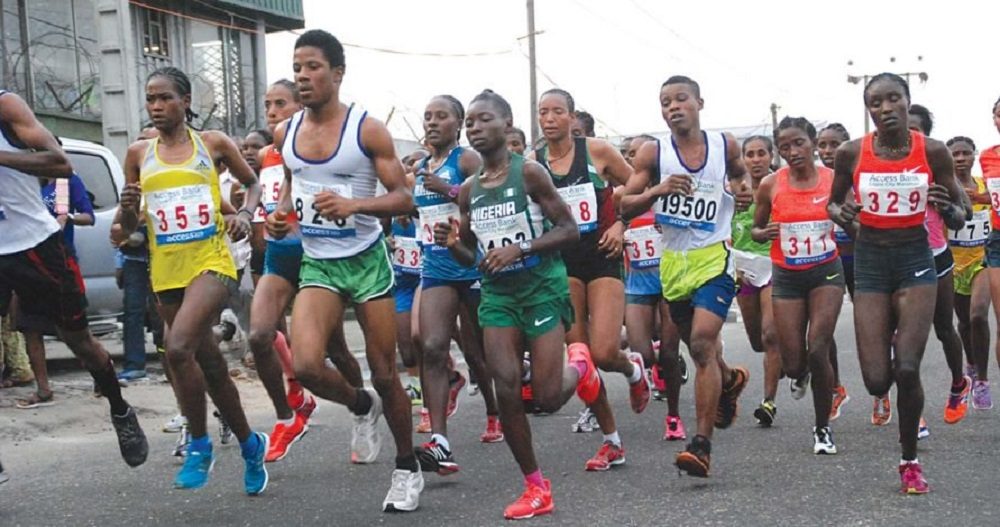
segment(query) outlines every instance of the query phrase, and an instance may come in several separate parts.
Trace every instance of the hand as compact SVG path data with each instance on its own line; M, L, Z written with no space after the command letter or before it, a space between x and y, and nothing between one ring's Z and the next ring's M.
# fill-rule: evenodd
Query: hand
M752 188L746 181L742 181L738 188L733 189L733 192L735 200L736 210L742 212L748 210L752 204L754 199Z
M356 201L344 197L331 191L323 191L315 194L314 208L322 217L328 220L333 220L344 219L356 213Z
M479 270L484 273L493 274L498 272L514 263L523 256L521 250L517 244L513 244L502 247L491 249L481 261L479 265Z
M439 222L434 225L433 233L434 241L436 245L450 248L455 246L459 241L459 228L458 221L453 219L452 221L447 223L443 222Z
M267 216L265 223L265 228L270 236L277 240L283 239L290 231L290 226L287 221L287 213L282 211L275 211Z
M625 226L621 221L617 221L607 229L598 242L598 249L605 253L607 259L619 259L622 255Z
M443 179L431 172L425 169L421 169L417 174L419 176L423 176L424 187L428 190L439 194L447 196L451 189L451 185Z
M68 221L68 216L64 214L61 214L56 216L57 223L59 224L60 230L64 230L66 225Z
M124 277L122 268L117 268L115 271L115 282L119 290L122 290L124 286Z
M675 174L669 176L667 179L656 186L657 194L679 194L687 196L693 195L694 191L694 185L693 176L686 174Z
M121 194L120 205L123 209L128 209L138 214L141 200L141 186L137 183L129 183L124 186Z
M771 222L767 224L764 230L767 240L773 240L777 239L780 235L780 224L775 222Z
M861 205L856 203L846 202L842 204L841 203L837 219L835 217L836 222L842 225L853 223L857 217L861 209Z
M119 223L115 223L111 226L109 238L112 246L117 248L122 246L126 243L128 239Z
M952 203L950 193L947 188L939 184L931 184L928 190L928 202L934 205L938 212L943 213L950 207Z
M250 231L250 222L244 215L236 213L238 214L224 216L228 234L233 241L238 241L246 238Z

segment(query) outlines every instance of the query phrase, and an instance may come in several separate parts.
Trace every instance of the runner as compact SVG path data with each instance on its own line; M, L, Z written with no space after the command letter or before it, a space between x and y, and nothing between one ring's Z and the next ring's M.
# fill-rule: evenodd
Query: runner
M570 133L572 137L584 137L593 138L596 136L595 131L595 121L592 115L588 112L581 110L572 112L575 118L574 122L571 125Z
M829 424L833 393L833 373L829 358L833 350L834 333L842 304L845 285L843 271L834 240L833 225L826 210L833 178L832 169L816 166L813 161L817 133L813 125L807 119L785 117L774 131L778 152L788 165L762 180L756 196L756 209L752 232L755 241L771 240L771 259L773 263L773 306L782 367L792 380L811 376L815 420L813 454L836 454L837 450Z
M522 156L527 144L525 133L520 128L512 127L510 131L506 133L507 146L508 150Z
M0 189L0 227L4 235L0 238L0 315L6 315L14 293L18 296L21 310L49 317L58 328L61 339L81 361L108 402L122 457L129 466L140 466L148 456L148 445L133 408L123 399L110 356L89 331L85 310L87 303L79 270L70 263L57 220L50 215L39 193L39 178L68 178L74 173L69 160L54 136L40 123L24 100L14 93L0 90L0 176L4 179Z
M559 193L571 209L580 233L580 240L560 251L569 277L569 288L574 310L574 323L567 335L567 344L580 343L587 344L598 367L604 370L624 374L630 385L630 403L634 412L641 413L650 401L650 389L641 354L627 354L620 349L620 334L625 308L621 261L625 223L617 213L612 186L624 185L633 171L616 149L606 141L587 137L572 137L571 132L576 113L573 97L565 90L553 89L542 94L538 106L538 120L547 143L529 156L548 170ZM599 397L589 408L595 415L604 435L602 445L594 457L587 461L586 469L602 471L625 462L625 453L603 385Z
M837 150L834 183L828 208L831 218L846 230L851 230L856 220L860 223L855 244L855 275L856 287L854 317L859 358L866 387L871 395L884 396L895 381L897 386L902 458L898 468L904 493L926 493L929 489L917 457L916 446L919 421L924 401L920 375L920 365L933 318L937 279L924 221L929 203L938 209L949 225L962 226L967 213L958 194L963 192L955 180L950 153L942 143L906 129L909 87L901 77L888 72L874 76L865 87L864 100L876 128L875 132L844 144ZM845 201L852 185L862 200L860 204Z
M263 204L256 209L252 221L252 234L251 239L252 255L250 263L251 274L255 287L263 274L266 245L263 225L266 218ZM250 167L258 177L262 168L260 159L258 155L261 149L270 146L273 142L273 128L269 125L268 129L253 130L247 134L242 143L241 152ZM234 206L242 207L242 200L245 195L245 187L240 186L240 200L234 200Z
M292 313L295 377L315 395L347 406L356 418L351 443L353 463L375 462L382 444L377 422L384 411L397 451L391 487L382 505L383 511L411 511L417 509L424 480L413 450L410 405L395 369L393 278L391 263L378 218L402 214L412 207L402 168L387 128L361 110L341 103L339 93L345 67L343 47L333 35L321 30L309 30L296 39L293 66L304 109L293 116L287 127L276 130L275 148L281 148L291 199L284 199L268 217L267 228L276 239L286 236L290 225L283 217L294 210L301 229L304 254L300 273L299 292ZM342 324L347 303L355 305L365 337L367 358L374 389L353 387L340 373L325 366L326 344ZM382 183L387 192L375 198L377 183Z
M778 347L772 304L772 284L771 243L757 243L751 235L755 212L758 207L755 203L748 210L735 213L733 221L733 252L738 284L737 300L751 347L755 352L763 353L764 384L764 398L753 414L758 424L763 427L770 427L775 421L777 410L775 401L779 381L782 376L782 357ZM758 135L745 139L742 146L743 160L750 174L754 193L759 198L758 191L762 180L771 173L774 145L772 138ZM805 393L806 385L798 382L798 376L791 383L793 399L800 399Z
M966 358L966 375L974 377L972 391L972 404L974 409L991 409L992 403L988 374L990 331L988 318L990 307L990 284L988 274L980 272L984 269L985 247L990 231L989 209L990 197L982 178L974 178L971 173L975 160L976 146L972 139L958 135L947 142L954 161L956 176L973 205L973 219L967 222L964 229L948 231L949 243L955 259L954 281L955 285L954 305Z
M576 392L587 405L596 402L602 382L585 343L573 343L568 348L569 364L564 366L564 332L573 321L566 271L558 253L561 248L570 247L579 236L575 221L555 188L547 171L541 165L506 150L505 134L514 121L508 102L488 89L472 99L466 119L467 139L483 158L483 173L462 186L458 202L461 213L460 225L440 223L435 224L435 243L448 247L457 261L470 266L478 260L483 279L479 317L484 332L489 370L495 383L506 440L524 476L526 492L503 511L506 519L521 519L550 513L554 510L550 481L544 478L535 457L531 433L520 394L523 343L530 345L534 401L548 412L556 411Z
M174 481L175 488L200 488L206 484L215 459L206 427L206 390L239 442L245 463L244 486L249 496L262 493L269 482L263 459L268 447L268 435L251 431L240 403L239 394L212 334L212 327L233 289L237 287L235 268L225 241L226 237L243 238L249 234L249 220L261 194L256 178L231 139L216 131L196 132L187 125L194 116L190 109L191 85L187 75L175 68L167 67L151 72L146 83L146 110L160 134L152 140L140 140L129 146L124 163L126 182L118 211L122 239L131 235L137 227L140 212L147 216L152 288L158 299L160 313L166 325L166 357L173 376L173 386L192 438L182 467ZM248 186L246 206L236 214L223 216L217 166L223 162L238 181Z
M833 169L836 151L841 144L850 140L850 135L844 126L839 123L831 123L818 132L817 147L818 156L824 167ZM845 282L848 292L853 302L854 292L854 243L851 237L845 230L835 223L834 228L834 234L844 273ZM834 392L831 408L830 421L837 419L840 415L842 406L847 403L850 399L845 386L841 383L839 368L838 349L835 341L830 356L830 360L833 371ZM876 398L873 408L872 424L887 424L891 418L891 403L887 394L885 398ZM853 192L849 190L848 199L853 199Z
M465 383L463 376L449 367L451 341L456 317L460 318L462 328L469 338L462 338L462 350L470 370L479 381L487 412L486 430L481 437L482 442L496 442L502 440L495 395L486 369L478 318L480 274L474 265L467 266L457 263L447 249L434 244L433 229L434 224L457 221L460 215L456 202L462 184L467 178L480 173L482 161L476 151L458 146L465 115L463 105L451 95L440 95L431 99L424 112L424 131L433 155L418 162L413 198L420 219L419 238L422 248L421 290L418 317L420 343L419 347L424 406L429 411L432 438L417 449L422 470L446 475L459 471L447 438L447 413L451 391L458 391Z
M1000 306L1000 145L994 145L982 151L979 158L980 165L985 183L991 199L991 232L987 242L985 263L988 269L988 278L990 285L991 299L994 306ZM993 122L1000 133L1000 98L994 104L992 110ZM1000 363L1000 329L998 329L996 345L996 355L998 363ZM995 315L1000 323L1000 311L995 309Z
M677 327L671 322L667 304L663 300L659 272L660 255L662 251L660 228L656 226L653 211L650 210L631 221L624 236L625 246L625 292L626 304L625 317L626 333L629 349L640 354L646 364L650 364L654 398L667 400L668 408L664 423L663 440L686 440L686 433L679 412L679 399L680 387L683 383L681 373L683 369L679 351L680 338ZM645 143L656 139L642 135L629 140L625 159L630 165L638 149ZM659 356L655 357L654 348L658 348Z
M645 143L636 155L634 176L629 179L622 201L622 209L625 216L634 217L654 206L657 222L661 227L664 246L660 267L663 295L669 305L671 319L677 324L697 369L695 381L697 423L696 434L685 450L676 455L677 468L693 476L708 477L713 428L729 428L738 413L738 398L749 379L749 372L743 367L729 368L723 360L723 346L720 334L735 293L734 273L730 253L731 222L735 209L746 210L752 201L752 188L736 140L729 134L703 132L700 127L700 111L703 106L698 83L686 76L672 76L662 84L659 97L662 116L671 130L671 140Z
M263 273L256 285L250 316L250 330L249 343L257 373L274 406L277 420L272 431L270 445L266 458L267 462L279 461L286 456L290 447L307 433L310 417L316 407L316 401L311 395L307 395L295 377L285 324L285 312L293 297L298 285L302 251L301 240L297 232L280 240L274 239L265 232L266 248L264 252ZM253 219L257 224L276 208L281 196L284 179L283 159L280 150L271 144L255 150L263 194ZM285 78L270 85L265 95L265 107L268 129L273 133L302 107L296 85ZM282 373L287 377L288 389L287 395L283 384Z
M963 344L953 322L954 304L954 272L955 262L949 246L944 220L934 207L927 210L926 225L930 246L935 259L938 287L934 318L934 333L942 345L948 367L952 376L950 391L944 411L944 421L948 424L954 424L962 420L967 413L973 378L965 376L963 369ZM933 116L926 107L914 104L910 108L908 114L908 128L929 137L933 126ZM926 423L921 417L919 437L923 438L931 435ZM971 207L964 191L955 198L960 198L966 206ZM952 227L964 228L964 222Z

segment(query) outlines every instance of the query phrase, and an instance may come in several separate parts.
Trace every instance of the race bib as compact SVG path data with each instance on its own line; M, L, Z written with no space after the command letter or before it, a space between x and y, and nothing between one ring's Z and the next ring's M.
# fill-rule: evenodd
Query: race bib
M695 181L697 188L692 196L687 196L675 193L661 197L656 211L656 223L679 228L692 228L705 231L714 232L724 190L722 182L701 182Z
M659 266L662 250L662 236L659 229L651 225L627 230L624 235L625 247L625 256L630 268L640 270Z
M352 198L351 186L345 185L325 185L304 181L296 181L293 185L293 202L296 215L299 222L302 235L306 236L336 238L356 237L355 219L353 215L346 218L331 220L324 219L315 208L315 194L328 190L348 199Z
M424 206L418 209L419 218L418 233L420 242L434 250L443 250L447 252L448 248L435 245L433 233L434 225L438 223L449 223L460 218L460 210L456 203L444 203L443 204Z
M489 250L514 244L532 239L531 231L526 214L522 212L513 215L487 219L482 219L474 222L474 231L478 239L482 251L485 255ZM540 260L537 254L521 259L502 269L500 273L522 270L537 265Z
M144 193L149 224L154 232L157 245L164 245L185 243L203 240L215 235L217 231L215 216L216 212L210 186L206 184L195 184Z
M828 220L787 223L781 223L780 228L780 247L787 265L798 266L821 262L830 258L836 249L836 244L831 235L832 227L832 221Z
M1000 177L993 177L984 179L991 199L991 204L994 211L1000 212Z
M959 247L984 247L991 230L990 217L990 212L986 210L973 211L973 218L965 223L965 226L959 230L948 230L948 239L950 244Z
M262 192L260 204L253 219L254 224L266 221L266 216L271 213L276 209L279 199L281 187L285 177L283 165L274 165L261 170L260 175L260 184L262 188Z
M861 196L862 210L875 215L887 217L902 217L923 213L926 209L929 180L928 173L917 173L904 172L895 174L879 173L860 173L858 186Z
M577 224L579 232L582 234L594 231L598 228L597 209L597 198L593 183L589 183L570 186L557 189L560 195L567 205Z
M422 259L422 254L420 244L416 238L398 236L394 236L393 264L397 272L408 274L421 275Z

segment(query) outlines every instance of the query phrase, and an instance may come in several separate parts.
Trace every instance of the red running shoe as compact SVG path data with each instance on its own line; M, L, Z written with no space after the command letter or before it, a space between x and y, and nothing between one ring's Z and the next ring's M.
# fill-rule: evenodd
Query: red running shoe
M504 515L505 519L526 519L551 513L554 509L554 504L552 498L550 480L544 479L544 487L528 484L523 494L516 500L505 508Z
M601 380L596 368L592 360L588 346L583 343L573 343L568 348L568 358L570 363L583 362L586 367L586 371L579 379L577 383L576 393L586 405L592 404L599 396L601 384Z
M462 389L466 384L466 379L461 373L455 372L457 378L453 380L449 383L449 399L447 409L446 417L450 418L457 412L458 406L458 397Z
M492 443L501 442L504 440L504 436L501 423L498 416L487 415L487 420L486 429L480 437L480 441L484 443Z
M269 447L265 456L265 462L274 462L283 459L287 454L290 446L302 438L308 432L308 418L296 412L291 425L286 425L280 422L276 423L270 437Z
M629 390L631 407L635 413L642 413L648 405L651 396L651 392L649 380L645 374L642 356L634 351L628 354L629 360L640 373L640 380L634 384L630 384Z
M606 471L615 466L625 464L625 453L623 447L615 444L609 441L605 441L595 455L586 462L586 471Z

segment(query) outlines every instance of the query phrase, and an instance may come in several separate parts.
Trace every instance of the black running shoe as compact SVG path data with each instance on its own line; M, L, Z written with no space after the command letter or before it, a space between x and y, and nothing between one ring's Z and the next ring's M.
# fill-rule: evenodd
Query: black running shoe
M732 370L732 377L728 385L724 384L722 393L719 399L715 424L716 428L723 429L728 428L733 422L738 414L738 398L747 384L749 377L749 373L747 369L743 367L734 367Z
M776 414L776 404L771 400L764 399L754 412L754 416L760 426L765 427L770 427L774 422Z
M146 437L139 423L134 409L130 406L127 412L123 417L115 416L112 412L112 422L116 432L122 457L129 466L136 467L144 463L148 455L148 445Z
M679 471L688 475L696 477L708 477L710 465L711 444L709 440L703 436L697 434L687 446L686 450L676 454L675 463Z
M454 458L450 450L432 440L415 449L415 453L419 461L422 471L429 472L436 472L440 475L449 475L459 471L459 467Z

